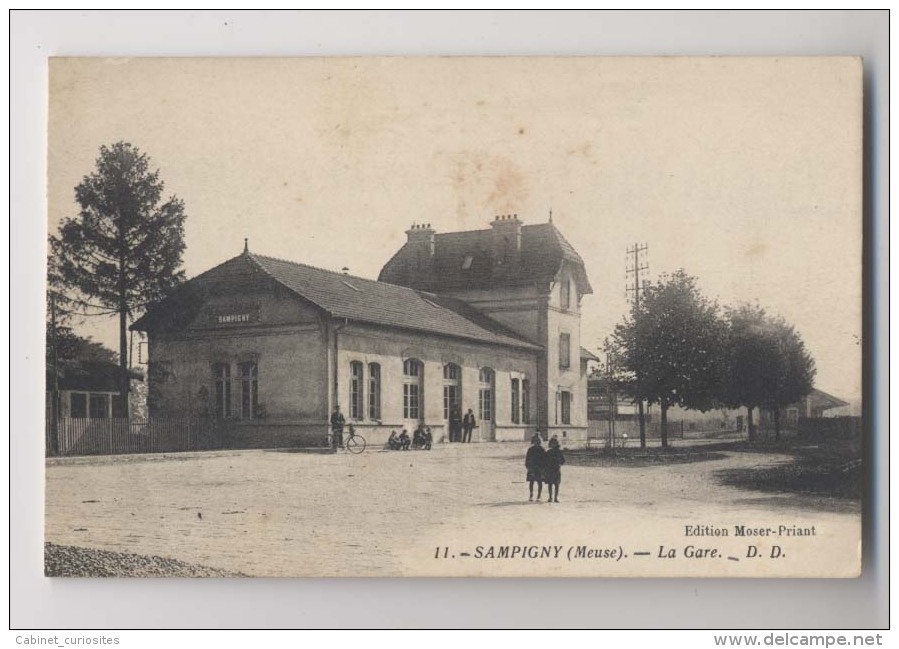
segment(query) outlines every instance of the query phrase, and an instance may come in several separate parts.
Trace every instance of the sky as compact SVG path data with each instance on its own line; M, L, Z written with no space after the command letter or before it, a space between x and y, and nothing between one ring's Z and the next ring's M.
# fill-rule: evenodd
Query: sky
M817 388L851 401L861 396L862 105L860 60L847 58L495 58L117 59L51 59L48 170L48 228L54 233L60 219L77 215L73 188L92 170L100 146L124 139L148 154L171 193L186 202L184 267L189 278L242 252L245 236L253 252L373 278L402 243L411 223L429 223L439 232L486 228L496 214L516 213L525 224L552 221L582 255L594 292L582 301L582 344L595 351L626 313L626 249L636 243L648 245L649 280L681 268L698 278L701 290L724 306L752 301L794 324L817 363ZM116 348L114 320L77 323L76 330Z

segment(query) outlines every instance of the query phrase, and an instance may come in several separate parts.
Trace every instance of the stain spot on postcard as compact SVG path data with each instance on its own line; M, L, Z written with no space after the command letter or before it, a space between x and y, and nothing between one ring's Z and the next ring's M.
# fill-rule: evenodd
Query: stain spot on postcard
M760 241L755 241L749 245L744 254L748 258L753 259L758 258L762 256L766 253L767 249L767 245Z
M473 216L469 211L474 210L481 215L485 211L498 214L518 212L530 192L526 175L516 161L505 156L491 155L479 152L462 152L451 156L449 166L449 175L456 204L456 215L460 225Z

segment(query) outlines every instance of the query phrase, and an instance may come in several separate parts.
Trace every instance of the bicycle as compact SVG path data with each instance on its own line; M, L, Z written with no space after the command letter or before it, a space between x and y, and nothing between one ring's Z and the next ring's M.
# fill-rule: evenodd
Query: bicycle
M355 454L362 453L366 447L366 440L361 435L357 434L351 425L344 440L343 447L346 451ZM336 437L333 431L329 431L327 442L329 447L335 452L337 452Z
M348 436L344 442L344 447L348 452L356 454L362 453L366 447L366 443L365 439L354 431L352 427L349 427Z

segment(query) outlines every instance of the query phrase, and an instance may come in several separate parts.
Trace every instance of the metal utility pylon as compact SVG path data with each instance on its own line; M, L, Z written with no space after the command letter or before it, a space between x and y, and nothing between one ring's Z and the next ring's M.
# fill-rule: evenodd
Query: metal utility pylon
M649 267L645 259L648 252L648 244L642 244L635 243L627 252L629 266L626 269L626 277L633 275L633 286L626 286L626 292L633 292L634 308L635 315L639 312L641 293L646 287L646 279L641 285L640 278L640 272L648 271ZM638 372L636 377L638 398L638 417L641 448L646 448L646 436L644 406L640 384L641 377Z

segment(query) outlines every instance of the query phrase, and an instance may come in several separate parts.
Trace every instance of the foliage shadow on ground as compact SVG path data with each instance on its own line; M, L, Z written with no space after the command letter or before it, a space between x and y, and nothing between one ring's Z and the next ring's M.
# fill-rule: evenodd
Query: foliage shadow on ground
M783 493L848 500L857 500L861 499L863 484L862 475L861 446L857 438L797 436L769 442L741 443L758 452L771 452L791 456L793 461L757 467L725 469L715 472L715 476L722 484L739 488L772 493Z
M727 458L725 454L716 450L711 450L707 447L670 447L666 448L628 449L565 450L566 464L573 466L638 468L676 464L685 464L717 460Z

